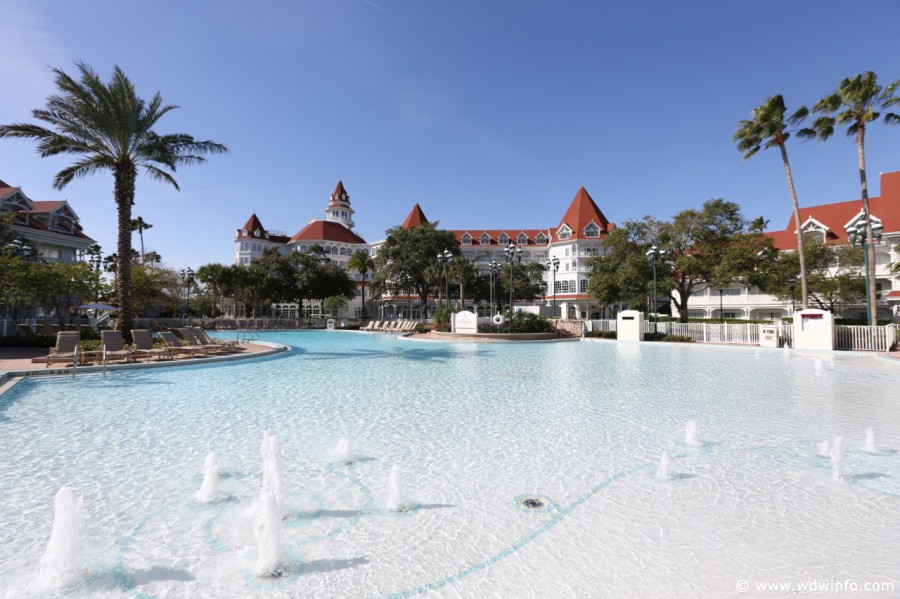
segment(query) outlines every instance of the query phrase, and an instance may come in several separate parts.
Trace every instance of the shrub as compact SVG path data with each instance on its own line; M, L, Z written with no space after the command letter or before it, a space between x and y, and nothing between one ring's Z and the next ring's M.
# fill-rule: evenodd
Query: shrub
M617 331L592 331L585 334L586 337L593 337L607 339L617 339Z
M523 312L519 312L514 314L513 318L507 321L501 329L502 332L513 333L535 333L552 332L554 329L553 325L549 319L541 315Z
M660 337L659 340L665 342L670 342L689 343L694 342L692 338L688 336L674 335L668 334Z
M25 335L21 336L12 336L0 337L0 347L29 348L49 348L55 346L55 337L51 337L39 335Z

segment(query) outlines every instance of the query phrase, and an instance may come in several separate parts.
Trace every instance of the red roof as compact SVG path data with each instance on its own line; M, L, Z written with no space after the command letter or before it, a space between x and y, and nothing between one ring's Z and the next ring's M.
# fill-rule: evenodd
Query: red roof
M330 206L336 203L344 205L349 206L349 195L346 191L343 185L341 180L339 180L334 191L330 196L329 205Z
M341 224L335 222L324 220L316 220L309 223L289 240L290 243L301 241L326 241L353 244L366 244L364 239Z
M845 244L849 241L844 227L862 212L862 199L800 208L801 227L812 219L827 229L826 239L828 243ZM900 231L900 172L881 174L881 196L869 198L870 215L880 220L885 233ZM766 233L772 238L774 246L780 250L795 250L797 245L796 227L792 213L785 230Z
M417 202L401 225L401 229L408 229L412 227L419 226L429 222L419 205Z
M610 223L602 213L584 187L581 186L559 224L557 230L566 224L572 231L571 239L584 239L589 238L584 234L584 230L592 221L600 230L600 238L604 237L614 228L614 224Z
M276 243L288 243L288 237L284 235L270 234L264 227L254 212L243 227L237 230L237 237L242 237L264 239ZM256 235L256 231L259 231L259 235Z

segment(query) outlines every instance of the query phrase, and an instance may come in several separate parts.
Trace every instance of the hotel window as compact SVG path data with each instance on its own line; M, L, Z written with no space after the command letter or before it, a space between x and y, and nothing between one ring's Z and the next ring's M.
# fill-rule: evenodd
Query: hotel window
M471 245L472 243L472 237L467 233L462 236L461 241L460 240L461 245Z
M488 245L491 243L491 239L489 235L485 233L480 236L480 240L479 241L481 245Z
M249 244L246 242L241 242L240 245L240 251L248 251Z
M587 293L588 289L588 280L586 279L581 279L579 283L579 293Z
M546 245L547 241L547 237L542 233L541 233L536 236L535 241L536 245Z
M528 244L528 240L527 236L523 233L517 237L517 244L522 245L526 245Z
M584 233L586 237L591 238L596 238L600 236L600 229L596 224L592 222L584 229Z
M572 233L571 229L566 225L565 225L559 229L557 235L560 240L565 240L570 238Z
M498 243L505 246L509 244L510 240L509 236L504 233L500 235L498 239Z

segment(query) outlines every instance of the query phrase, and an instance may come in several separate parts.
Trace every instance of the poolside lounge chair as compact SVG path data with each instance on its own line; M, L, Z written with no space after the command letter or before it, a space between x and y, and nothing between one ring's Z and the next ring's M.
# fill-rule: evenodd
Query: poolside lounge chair
M131 329L132 337L135 343L135 357L146 356L148 362L155 355L158 361L164 358L172 359L173 353L169 347L160 348L154 347L152 336L149 329Z
M55 362L70 362L74 365L79 356L77 351L80 337L79 332L66 331L62 331L57 334L56 346L51 349L47 357L46 368Z
M201 347L205 348L207 352L222 353L225 349L213 343L208 344L204 342L196 336L192 327L182 327L177 329L178 333L182 336L189 346Z
M198 327L192 327L195 339L202 345L209 345L221 347L224 351L243 351L239 344L239 341L231 339L215 338L210 337L202 327Z
M134 361L134 353L129 349L125 348L121 331L115 330L103 330L101 334L102 362L105 364L111 360L120 359L125 359L126 362Z
M204 346L183 345L175 335L175 334L170 331L160 331L159 336L163 339L166 344L166 346L176 354L186 354L192 358L199 354L204 357L208 355L208 348Z

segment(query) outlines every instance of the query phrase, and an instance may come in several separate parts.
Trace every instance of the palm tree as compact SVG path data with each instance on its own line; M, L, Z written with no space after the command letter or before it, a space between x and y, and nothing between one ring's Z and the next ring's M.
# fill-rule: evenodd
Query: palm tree
M135 195L135 186L139 168L152 179L168 183L180 189L172 175L178 166L205 162L202 154L228 152L224 145L208 140L197 140L184 133L160 134L153 129L162 117L177 106L164 104L158 91L148 103L136 95L135 87L118 66L114 67L110 83L103 83L95 72L82 62L76 64L81 80L76 80L57 67L53 69L58 93L49 97L44 108L31 111L34 118L49 124L50 128L34 124L0 125L0 138L22 138L35 140L41 157L69 154L77 156L77 161L55 175L53 183L56 189L62 189L74 179L107 170L114 176L114 200L117 207L118 230L117 251L118 258L116 284L120 307L119 328L125 332L133 328L134 314L131 271L132 239L131 218Z
M161 255L155 251L151 250L145 253L144 258L148 264L152 267L160 263L161 261Z
M478 273L478 271L474 263L464 256L460 255L455 257L451 260L449 275L458 281L460 292L460 309L465 311L465 289L468 283L474 280Z
M374 261L370 255L368 250L364 249L359 249L348 259L347 268L358 272L362 275L362 298L361 319L367 319L365 291L366 277L369 271L374 269L375 265Z
M131 220L131 230L139 233L141 248L140 257L141 255L141 262L143 265L145 257L143 235L143 231L152 228L152 224L145 222L141 216L136 217L138 218Z
M797 247L801 287L801 305L804 310L808 307L808 279L801 227L799 205L786 149L786 142L792 133L787 129L800 124L809 114L809 110L803 106L785 120L786 109L783 97L779 94L769 98L751 111L751 119L740 121L733 139L744 159L748 159L761 150L777 146L780 150L790 192L797 237ZM811 129L801 129L797 132L800 137L809 137L815 134Z
M861 193L866 230L868 267L868 297L873 299L868 307L870 325L876 324L877 308L875 300L876 290L874 245L871 224L866 172L864 142L867 123L876 121L880 116L880 110L884 110L900 103L900 99L894 95L900 81L896 81L884 87L878 85L875 73L870 71L841 81L836 90L818 101L812 109L817 113L835 116L821 116L813 124L817 137L822 140L826 140L833 134L835 125L846 126L846 135L856 139ZM890 125L900 123L900 115L888 112L884 115L883 122Z

